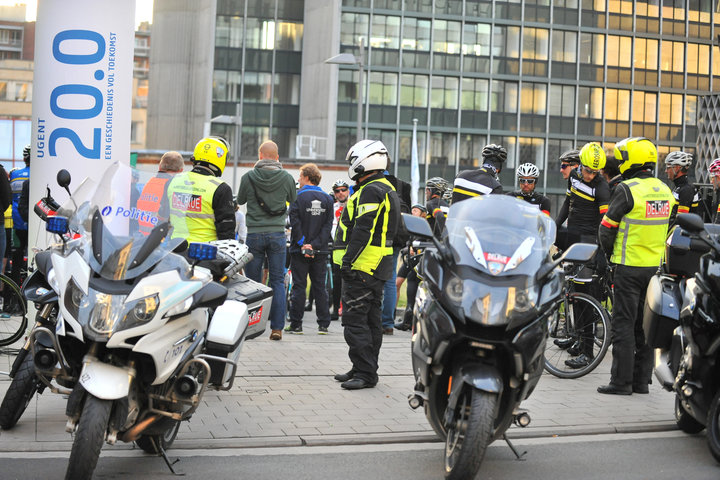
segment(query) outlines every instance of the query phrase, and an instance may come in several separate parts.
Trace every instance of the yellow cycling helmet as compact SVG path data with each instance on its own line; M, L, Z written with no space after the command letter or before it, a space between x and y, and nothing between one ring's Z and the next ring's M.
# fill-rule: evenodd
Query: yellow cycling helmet
M582 147L580 154L580 160L582 165L593 171L598 171L605 167L606 161L606 156L604 151L598 142L591 142Z
M627 138L617 143L614 148L614 155L619 163L619 169L622 174L631 169L642 167L653 167L657 162L658 155L656 147L649 139L642 137Z
M199 163L210 168L217 177L221 176L226 165L227 156L229 149L227 142L223 138L211 136L201 139L196 145L191 160L195 163Z

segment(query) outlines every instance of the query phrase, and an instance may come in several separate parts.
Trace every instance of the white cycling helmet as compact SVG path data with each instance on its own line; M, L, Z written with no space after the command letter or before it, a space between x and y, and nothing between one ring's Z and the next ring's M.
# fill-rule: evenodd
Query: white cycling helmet
M351 179L356 181L360 177L368 172L375 171L386 171L389 160L388 150L381 141L375 140L362 140L350 148L347 154L346 159L349 165L348 174Z
M518 166L516 170L517 177L526 177L539 178L539 171L538 167L534 164L530 163L525 163Z
M679 166L683 168L687 168L691 165L692 161L692 155L688 153L680 151L673 151L668 154L665 159L665 166Z

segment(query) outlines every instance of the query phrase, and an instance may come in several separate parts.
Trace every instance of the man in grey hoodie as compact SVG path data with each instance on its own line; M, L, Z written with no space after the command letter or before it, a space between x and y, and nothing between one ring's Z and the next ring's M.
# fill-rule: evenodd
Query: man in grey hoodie
M271 331L270 340L281 340L286 314L286 294L284 286L284 273L286 258L285 222L287 215L287 206L296 199L295 181L289 173L285 171L279 161L278 147L273 141L266 141L260 145L258 153L259 159L252 170L242 176L236 201L240 205L248 203L246 216L247 236L246 243L254 258L245 268L248 278L261 283L263 263L267 257L270 285L273 290L273 295L270 314Z

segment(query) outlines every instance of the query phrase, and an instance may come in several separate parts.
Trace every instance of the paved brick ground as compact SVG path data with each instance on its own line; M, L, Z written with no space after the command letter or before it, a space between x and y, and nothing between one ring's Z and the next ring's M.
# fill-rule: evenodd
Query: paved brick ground
M193 418L182 425L176 446L187 448L305 445L416 441L428 441L435 438L421 410L411 410L406 401L414 383L411 370L408 332L397 332L392 336L385 336L380 359L379 382L376 388L357 391L344 391L331 377L350 368L340 323L332 322L329 335L317 335L314 313L306 314L305 335L285 335L281 342L270 342L266 335L245 343L234 387L229 392L208 392ZM621 397L598 395L594 389L609 380L609 355L596 371L580 379L564 380L545 374L530 399L523 404L533 419L527 429L511 428L508 435L518 437L659 430L675 428L673 417L673 395L652 384L650 394ZM65 432L64 397L47 393L34 399L16 427L9 431L0 431L0 451L27 450L70 450L71 436ZM0 374L0 396L4 396L10 382L7 376ZM0 353L0 371L8 371L11 357Z

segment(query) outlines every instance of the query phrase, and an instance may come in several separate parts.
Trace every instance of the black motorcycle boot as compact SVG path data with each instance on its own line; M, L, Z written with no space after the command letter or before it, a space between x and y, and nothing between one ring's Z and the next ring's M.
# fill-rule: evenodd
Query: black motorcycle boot
M402 331L406 331L412 329L412 311L406 310L404 314L402 322L394 325L394 328Z
M336 374L334 377L335 380L341 382L345 382L353 378L355 373L352 369L345 373Z

